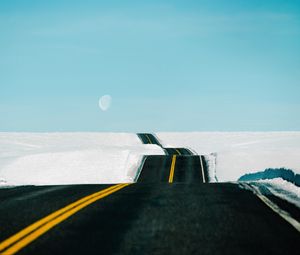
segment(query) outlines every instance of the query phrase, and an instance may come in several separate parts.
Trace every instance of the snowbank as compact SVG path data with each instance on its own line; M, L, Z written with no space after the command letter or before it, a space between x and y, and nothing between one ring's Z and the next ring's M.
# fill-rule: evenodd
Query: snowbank
M134 175L143 155L164 154L163 150L159 147L155 145L143 145L135 134L119 133L0 133L0 185L4 186L11 185L41 185L64 184L78 184L111 183L130 182L134 180Z
M258 187L262 194L269 195L271 194L276 196L289 202L300 208L300 188L289 182L284 180L281 178L274 178L276 179L266 180L262 180L254 182L251 182L251 185Z
M58 184L105 183L132 182L144 155L164 155L163 149L155 145L143 145L136 134L122 133L0 133L0 185L35 185ZM195 132L193 133L157 133L158 138L165 147L186 147L200 154L205 154L209 162L211 179L216 176L219 181L237 181L243 174L257 172L269 168L284 168L291 169L296 173L300 174L300 132L258 132L254 133L240 132L233 133L219 132Z
M291 169L296 173L300 173L300 132L192 132L190 133L157 133L158 138L164 146L171 147L187 147L195 151L199 154L204 154L210 159L211 173L215 172L218 181L237 181L240 177L246 173L252 173L269 168L286 168Z

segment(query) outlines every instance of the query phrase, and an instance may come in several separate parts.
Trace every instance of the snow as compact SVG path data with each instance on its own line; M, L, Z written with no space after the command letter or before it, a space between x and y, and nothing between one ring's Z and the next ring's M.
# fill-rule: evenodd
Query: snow
M29 185L80 184L133 182L144 155L164 155L163 151L159 146L142 144L136 134L124 133L0 133L0 186ZM292 170L296 173L300 173L300 132L194 132L190 133L157 133L157 137L165 147L186 147L199 154L204 154L209 161L211 180L215 177L219 181L237 181L239 177L247 173L262 171L268 168L277 168L284 167ZM281 184L278 189L288 187Z
M194 132L190 133L157 133L156 135L163 146L168 147L186 147L199 154L204 155L208 161L210 172L209 170L210 181L231 182L235 182L243 175L247 173L253 173L263 171L268 168L284 168L293 170L294 173L300 174L300 132ZM250 183L277 196L299 207L300 209L300 188L291 183L279 178L259 181Z
M27 185L79 184L112 183L132 182L143 155L165 154L159 146L153 145L143 145L135 134L121 133L0 133L0 185L4 186Z
M264 188L261 190L265 190L267 188L268 191L274 195L288 201L289 202L295 205L300 208L300 188L291 183L280 178L274 178L276 179L266 180L261 180L257 182L252 183L252 185L254 185L258 187L258 188L262 186Z
M300 132L192 132L188 133L156 133L158 138L165 147L187 147L199 154L204 154L209 161L210 171L210 175L216 175L218 181L224 182L229 181L237 181L239 177L246 173L251 173L264 170L268 168L279 168L284 167L292 170L296 173L300 173Z

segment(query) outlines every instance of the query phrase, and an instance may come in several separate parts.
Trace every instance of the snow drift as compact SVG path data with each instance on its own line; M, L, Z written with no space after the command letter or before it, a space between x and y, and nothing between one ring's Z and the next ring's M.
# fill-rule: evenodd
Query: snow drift
M64 184L82 184L111 183L132 182L136 170L143 155L164 154L163 150L159 146L153 145L143 145L135 134L117 133L0 133L0 185L4 186L11 185L41 185Z
M144 155L164 155L163 151L159 146L142 144L136 134L122 133L0 133L0 185L29 185L107 183L132 182L142 159ZM199 154L204 154L209 161L211 179L221 181L236 181L244 174L257 172L269 168L286 168L300 174L300 132L237 132L231 133L227 132L196 132L194 133L156 133L157 137L165 147L186 147Z
M188 133L157 133L158 138L164 146L171 147L188 147L200 154L204 154L209 161L210 169L210 175L217 178L217 180L222 182L229 181L237 181L243 175L247 173L253 173L270 168L285 168L290 169L299 175L300 171L300 132L190 132Z

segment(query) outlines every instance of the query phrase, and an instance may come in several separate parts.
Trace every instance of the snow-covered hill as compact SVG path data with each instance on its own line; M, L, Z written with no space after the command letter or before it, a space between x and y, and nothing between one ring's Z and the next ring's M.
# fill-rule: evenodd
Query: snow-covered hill
M291 169L296 173L300 173L300 132L192 132L188 133L157 133L157 135L163 145L170 147L188 147L200 154L208 155L210 162L212 176L215 174L218 180L222 182L227 181L237 181L244 173L251 173L264 170L268 168L286 168Z
M139 165L143 155L152 154L164 154L163 150L159 147L155 145L143 145L135 134L121 133L0 133L0 185L4 186L11 185L36 185L69 184L114 183L125 182L131 182Z
M155 145L143 145L135 134L123 133L0 133L0 182L2 186L11 185L30 185L97 183L108 183L131 182L141 161L142 155L163 154L163 150ZM207 155L210 160L211 175L216 174L219 181L235 181L244 174L263 170L267 168L286 167L300 174L300 132L280 132L250 133L240 132L233 133L211 132L196 132L194 133L156 133L163 145L170 147L187 147L198 153Z

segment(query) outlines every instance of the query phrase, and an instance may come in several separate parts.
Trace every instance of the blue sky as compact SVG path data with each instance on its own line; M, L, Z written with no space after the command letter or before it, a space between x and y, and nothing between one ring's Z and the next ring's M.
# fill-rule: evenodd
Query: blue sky
M243 131L300 130L300 1L245 1L163 1L70 1L64 0L40 1L2 0L0 7L0 131L124 131L128 132L149 131ZM112 107L103 113L98 106L99 96L109 93L113 99Z

